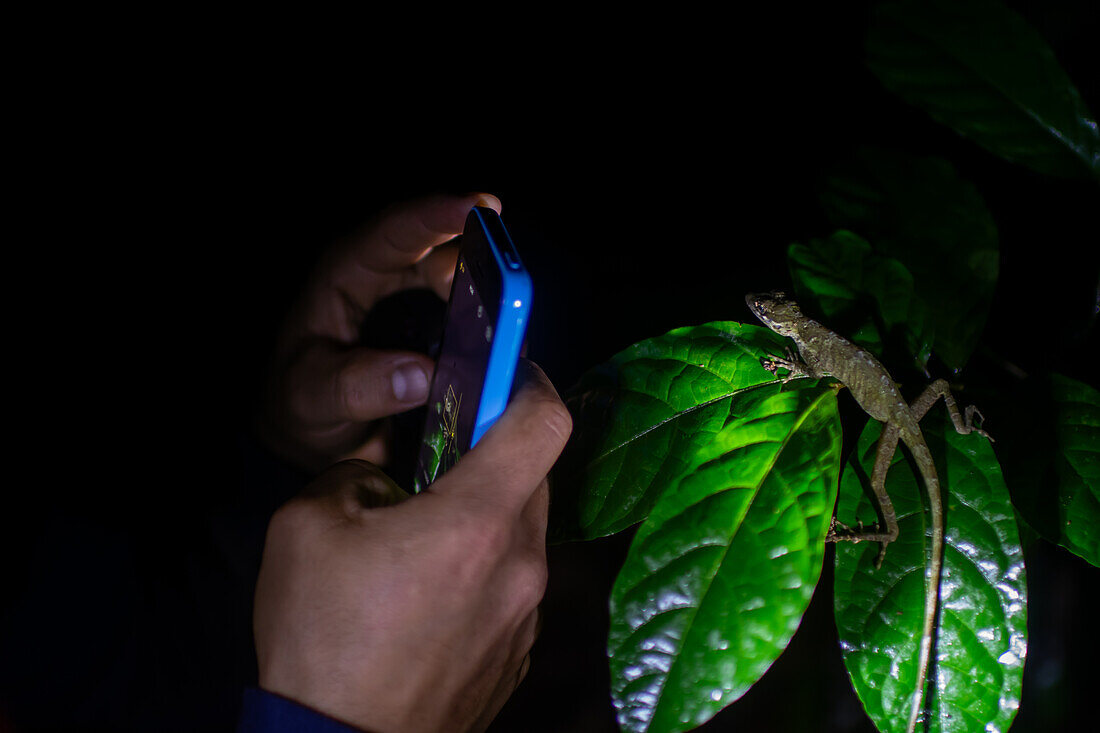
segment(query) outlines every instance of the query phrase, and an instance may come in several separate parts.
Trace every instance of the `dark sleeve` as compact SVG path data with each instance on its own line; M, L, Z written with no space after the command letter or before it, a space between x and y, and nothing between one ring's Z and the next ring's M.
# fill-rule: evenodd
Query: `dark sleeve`
M363 733L360 729L354 728L284 697L253 687L245 689L242 708L236 733Z

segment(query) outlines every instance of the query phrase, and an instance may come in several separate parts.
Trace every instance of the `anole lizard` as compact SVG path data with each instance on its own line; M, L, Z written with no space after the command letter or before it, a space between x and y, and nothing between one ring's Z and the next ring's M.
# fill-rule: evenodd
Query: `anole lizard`
M793 340L797 346L801 361L788 354L788 359L772 357L764 364L771 372L783 367L790 371L789 379L801 376L816 378L831 376L847 387L858 404L870 417L885 424L878 444L871 479L871 487L878 501L884 525L870 531L854 531L834 519L825 541L876 541L883 544L875 565L880 566L888 544L897 538L898 528L895 510L885 488L885 478L899 439L908 447L926 486L932 518L932 552L927 574L922 633L919 647L917 684L913 694L907 731L915 730L930 662L934 622L939 601L944 537L944 521L939 482L933 460L918 423L939 397L943 397L955 429L962 434L976 432L988 438L988 433L971 425L973 414L981 415L972 405L961 415L944 379L935 380L912 404L907 404L897 385L885 368L873 355L802 314L798 306L782 293L747 294L746 301L753 314L770 329Z

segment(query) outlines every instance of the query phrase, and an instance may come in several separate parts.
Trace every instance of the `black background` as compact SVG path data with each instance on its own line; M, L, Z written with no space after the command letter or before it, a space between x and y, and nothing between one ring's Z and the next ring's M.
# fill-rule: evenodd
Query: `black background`
M523 19L502 17L500 33L423 35L406 18L370 17L341 39L292 17L209 18L159 64L146 66L161 37L146 32L134 51L103 48L96 65L66 64L63 88L37 87L63 114L43 114L26 187L46 204L26 249L35 259L32 297L14 312L21 354L35 411L22 431L36 479L13 488L4 547L13 611L5 617L0 696L11 719L65 730L78 719L109 729L137 719L139 730L223 730L231 728L241 686L255 679L249 628L251 584L267 515L308 479L265 454L249 436L264 364L279 323L319 252L389 203L424 193L486 191L501 197L504 220L536 283L528 353L563 391L585 370L632 342L681 326L716 320L751 321L742 294L789 284L783 254L787 244L831 233L814 200L818 177L865 142L948 157L982 194L999 227L1002 272L983 343L1030 373L1053 367L1096 385L1095 364L1080 337L1095 304L1100 236L1097 184L1046 178L1003 162L886 94L862 65L863 4L793 9L738 8L730 18L641 13L620 16L534 8ZM607 594L629 542L629 532L607 540L552 548L544 630L528 677L493 727L501 731L613 731L605 652ZM1030 647L1018 731L1059 729L1089 718L1087 690L1096 653L1096 569L1041 542L1028 555ZM817 594L795 639L759 684L705 729L870 731L843 669L831 617L831 549ZM1095 10L1083 3L1015 5L1048 41L1094 113L1098 110ZM988 374L994 388L1012 381L978 356L966 369ZM991 422L1012 412L1008 403L983 405Z

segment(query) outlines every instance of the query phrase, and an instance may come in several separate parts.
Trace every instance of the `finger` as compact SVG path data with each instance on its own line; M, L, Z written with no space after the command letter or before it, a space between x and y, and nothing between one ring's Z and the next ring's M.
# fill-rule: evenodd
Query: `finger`
M435 248L420 262L416 264L417 276L421 285L430 288L443 300L448 300L459 253L459 247L457 242L452 241Z
M393 273L406 269L423 258L431 249L452 239L463 231L466 219L471 209L476 206L486 206L499 212L501 208L500 200L490 194L474 193L462 196L435 195L400 203L385 210L359 235L352 238L340 249L331 266L343 290L356 301L360 295L374 296L374 284L366 274Z
M384 466L393 455L393 426L385 422L379 422L372 427L365 440L343 453L337 456L337 460L357 459Z
M427 399L434 364L428 357L414 352L373 350L365 348L346 350L328 341L318 341L301 354L288 373L291 416L301 424L315 430L352 423L362 423L404 411L423 404Z
M432 487L439 492L449 491L466 495L480 503L499 506L518 514L545 478L566 444L572 428L572 421L568 411L544 373L533 363L523 360L521 364L521 384L504 413L471 451Z
M549 498L550 494L548 481L544 479L538 486L524 507L522 513L523 526L527 529L527 535L532 546L537 551L545 554L546 533L548 520Z
M541 612L536 607L524 620L518 629L513 644L513 657L510 667L515 670L515 678L513 684L513 689L517 688L529 671L531 660L530 653L537 639L541 626Z
M408 266L419 260L428 250L449 240L462 232L469 212L474 206L486 206L500 212L500 200L490 194L474 193L462 196L435 195L400 203L384 211L354 244L351 254L357 264L375 271L394 271Z
M357 517L363 510L393 505L407 499L409 495L376 465L360 460L346 460L332 465L316 477L302 492L302 498L321 500L344 515L350 517Z
M474 206L481 205L500 211L500 200L489 194L476 193L463 196L431 196L396 205L380 214L361 234L351 237L325 255L312 277L311 284L292 313L286 329L285 341L294 346L304 335L311 334L332 338L349 345L357 341L363 318L378 300L397 291L429 286L446 299L455 256L449 253L435 260L429 256L434 249L462 233L466 217Z
M518 687L526 676L530 668L531 657L529 653L523 657L519 671L517 672L516 687Z
M536 638L541 623L537 612L533 612L523 622L515 635L508 659L500 673L500 677L482 713L470 730L481 731L486 729L518 688L528 673L531 665L530 652Z

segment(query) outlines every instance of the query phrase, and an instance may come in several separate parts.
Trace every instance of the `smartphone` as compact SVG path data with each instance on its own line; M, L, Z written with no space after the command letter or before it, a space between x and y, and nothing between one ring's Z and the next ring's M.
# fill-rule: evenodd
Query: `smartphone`
M498 214L490 208L476 207L468 215L461 238L459 256L454 273L437 363L432 380L421 444L413 481L414 492L421 492L451 468L473 447L506 408L511 392L531 310L532 282Z

